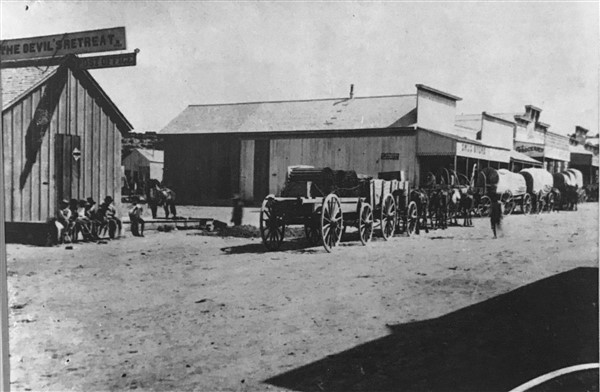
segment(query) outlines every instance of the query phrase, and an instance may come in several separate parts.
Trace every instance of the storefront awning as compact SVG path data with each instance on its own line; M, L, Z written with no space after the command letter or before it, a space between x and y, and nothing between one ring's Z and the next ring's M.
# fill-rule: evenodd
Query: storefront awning
M419 128L417 143L417 155L422 156L456 156L474 159L479 159L494 162L501 162L506 163L510 162L510 150L491 146L483 144L481 142L446 133Z
M511 150L510 155L511 161L520 163L524 164L528 164L540 167L542 167L542 162L532 158L525 154L519 152L515 150Z

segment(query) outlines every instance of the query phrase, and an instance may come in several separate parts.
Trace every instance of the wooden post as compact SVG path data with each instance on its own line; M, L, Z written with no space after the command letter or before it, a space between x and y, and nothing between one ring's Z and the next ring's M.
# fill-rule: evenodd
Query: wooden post
M9 351L8 311L7 274L7 261L5 235L5 206L4 169L4 158L3 154L4 144L4 136L3 121L1 121L0 128L0 133L2 141L2 148L0 148L0 199L2 203L0 207L0 336L1 340L0 345L0 390L8 392L10 389L10 374ZM0 82L0 107L3 107L2 96L2 87ZM0 71L0 79L1 81L1 69Z

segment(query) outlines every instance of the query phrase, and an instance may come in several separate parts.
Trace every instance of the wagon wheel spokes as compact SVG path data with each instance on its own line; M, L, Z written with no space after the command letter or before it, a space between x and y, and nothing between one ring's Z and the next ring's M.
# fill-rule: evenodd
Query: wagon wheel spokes
M506 191L502 194L501 199L504 203L504 215L509 215L513 212L515 205L515 203L511 192L510 191Z
M373 212L371 206L367 203L360 203L359 220L359 235L361 243L365 246L372 239L373 227Z
M306 219L304 227L306 238L311 246L315 246L320 244L322 240L321 235L321 227L319 221L321 213L321 209L319 208L311 215Z
M479 206L479 213L481 217L488 217L490 213L491 209L491 199L487 196L483 196L481 199Z
M321 213L321 236L323 245L327 252L331 252L332 248L338 245L341 239L343 228L343 220L341 206L339 199L336 195L330 194L325 197Z
M555 201L555 197L553 193L549 193L547 197L547 202L546 209L549 213L550 212L554 209Z
M535 205L535 213L539 214L544 210L545 206L545 201L541 191L539 193L535 195L536 204Z
M386 240L393 236L395 229L397 220L396 207L395 200L391 194L387 194L384 198L381 209L381 214L380 225L383 237Z
M260 232L263 243L267 249L271 251L279 249L283 240L285 232L285 222L283 216L278 216L275 210L275 206L276 202L273 198L273 196L267 196L262 204L260 212Z
M418 209L416 204L413 200L409 204L408 208L407 217L407 234L408 236L412 236L416 230L418 223Z
M531 196L528 194L524 194L522 202L521 207L523 214L531 214L532 204Z

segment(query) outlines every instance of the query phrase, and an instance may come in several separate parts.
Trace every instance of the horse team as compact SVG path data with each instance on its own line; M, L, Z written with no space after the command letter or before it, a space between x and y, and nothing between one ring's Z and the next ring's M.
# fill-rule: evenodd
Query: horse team
M498 198L502 202L504 215L513 213L517 196L521 202L521 212L525 214L532 212L538 213L565 210L577 210L577 204L587 198L583 186L581 173L574 169L552 175L543 169L530 169L518 173L510 173L522 177L522 185L515 185L513 189L499 192L498 175L496 169L489 168L477 173L475 169L471 181L465 176L448 169L441 169L437 175L428 172L425 183L421 188L411 190L407 201L414 201L418 208L418 221L416 233L420 230L445 229L450 225L459 225L458 219L463 219L462 226L472 226L472 216L488 217L490 212L491 200ZM539 179L540 173L545 181ZM533 176L528 174L533 170Z

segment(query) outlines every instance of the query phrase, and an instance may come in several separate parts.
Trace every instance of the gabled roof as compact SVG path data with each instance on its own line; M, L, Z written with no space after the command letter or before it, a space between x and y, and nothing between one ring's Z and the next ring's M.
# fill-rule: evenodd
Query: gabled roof
M2 94L2 111L6 111L35 89L57 74L61 69L68 68L72 70L74 77L86 81L89 88L93 89L94 96L98 97L117 126L122 133L126 133L132 130L133 127L92 76L87 70L78 68L72 60L73 56L69 56L64 59L60 65L40 66L41 65L20 67L14 68L3 68L1 72Z
M137 151L143 156L150 162L160 163L164 163L164 152L160 150L155 150L138 148L133 150Z
M30 91L37 87L56 73L58 66L53 66L13 68L2 69L1 73L2 79L2 102L3 110Z
M243 103L204 105L190 105L159 132L163 134L196 134L307 131L322 131L375 129L412 126L416 124L416 95L394 95L386 96L286 101Z

